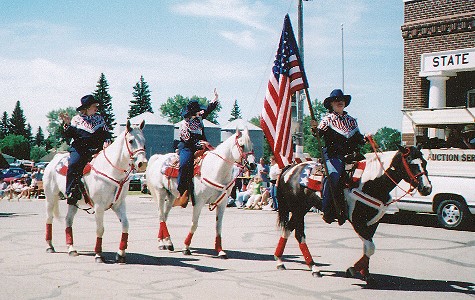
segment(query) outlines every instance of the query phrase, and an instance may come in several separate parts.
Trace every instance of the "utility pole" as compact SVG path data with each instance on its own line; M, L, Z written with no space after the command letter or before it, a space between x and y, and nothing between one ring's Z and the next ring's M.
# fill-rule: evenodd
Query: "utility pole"
M344 33L343 27L343 23L341 23L341 55L342 63L341 61L342 69L342 91L344 92L345 83L344 72L344 39L343 31Z
M299 91L295 93L296 105L296 116L295 141L296 147L295 152L299 153L303 152L303 122L304 100L305 94ZM304 55L303 32L303 1L309 1L307 0L298 0L298 22L297 41L299 49L299 53L301 60L302 66L304 63Z

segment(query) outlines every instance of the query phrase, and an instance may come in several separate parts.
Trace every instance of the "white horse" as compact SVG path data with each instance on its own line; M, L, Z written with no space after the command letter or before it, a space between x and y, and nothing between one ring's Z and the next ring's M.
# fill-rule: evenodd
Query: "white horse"
M65 219L66 223L66 242L70 256L77 256L78 252L73 245L73 235L72 228L74 217L78 210L78 205L83 206L87 205L92 208L95 215L97 236L95 248L95 262L103 262L102 251L102 238L104 231L103 219L105 211L110 208L117 214L122 226L122 233L120 245L116 258L116 262L125 263L125 250L127 246L129 225L126 213L125 197L128 190L130 173L135 170L142 172L146 169L147 160L145 153L145 140L142 130L144 126L144 121L138 126L132 126L128 120L126 130L109 146L98 154L91 163L91 171L83 176L83 180L87 197L87 204L84 197L75 205L68 205L68 211ZM47 253L55 252L52 241L52 228L53 216L59 217L58 201L61 193L65 194L66 182L66 176L59 173L69 157L69 153L64 154L57 154L46 168L43 181L46 198L46 210L47 214L46 225L46 231Z
M216 207L216 233L215 248L220 258L227 258L226 253L222 250L221 239L222 222L224 211L227 205L227 199L234 184L233 165L242 166L251 162L253 147L247 128L242 132L238 131L219 145L213 150L208 152L202 161L200 174L194 177L194 197L195 201L193 211L192 225L189 233L184 243L183 253L186 255L191 255L190 246L193 235L197 229L199 217L202 209L205 204L209 204L210 211ZM167 249L173 252L174 248L166 223L168 216L173 204L174 200L178 195L177 186L177 179L168 177L161 172L166 163L177 157L176 153L170 153L163 155L153 155L150 159L146 172L147 184L153 198L158 201L160 226L158 235L159 249L163 250Z

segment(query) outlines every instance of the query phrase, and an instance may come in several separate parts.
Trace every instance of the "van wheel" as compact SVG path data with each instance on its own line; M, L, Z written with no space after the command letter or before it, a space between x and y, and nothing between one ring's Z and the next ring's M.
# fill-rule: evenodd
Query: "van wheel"
M451 200L445 200L440 203L437 210L438 221L444 228L449 229L459 229L463 227L467 223L469 218L470 218L470 214L465 204L457 200Z

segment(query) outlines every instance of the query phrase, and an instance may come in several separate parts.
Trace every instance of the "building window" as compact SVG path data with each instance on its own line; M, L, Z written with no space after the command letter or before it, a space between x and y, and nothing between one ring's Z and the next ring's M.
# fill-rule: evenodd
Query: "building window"
M467 107L475 107L475 89L474 89L467 91Z

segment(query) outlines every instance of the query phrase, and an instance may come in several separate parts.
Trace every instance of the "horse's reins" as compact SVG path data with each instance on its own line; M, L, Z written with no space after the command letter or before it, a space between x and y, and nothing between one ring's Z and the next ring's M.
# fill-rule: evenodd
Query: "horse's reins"
M415 175L413 173L410 169L409 165L405 158L411 153L409 148L404 154L403 152L401 157L402 159L403 166L406 172L410 179L410 184L409 182L410 188L407 190L403 189L388 173L385 169L381 160L378 154L377 146L375 142L371 136L366 136L369 142L378 161L379 162L384 173L396 186L404 192L404 194L398 198L389 202L383 205L388 206L391 204L399 201L405 196L412 193L419 184L418 177L426 173L423 171ZM415 185L412 184L413 180L417 184Z
M247 156L253 153L252 151L248 152L244 152L242 146L240 145L238 140L239 136L236 135L235 141L235 145L237 146L240 156L240 162L232 161L223 157L217 153L213 151L208 152L215 155L224 161L232 165L236 165L240 170L237 176L232 179L231 182L226 185L221 184L213 182L203 176L201 180L213 187L220 190L226 191L232 186L233 186L237 178L244 168L243 160L245 160ZM209 210L212 211L216 208L219 203L223 200L226 194L224 191L215 203L209 204Z
M122 191L124 184L129 180L129 176L134 169L135 171L135 165L132 163L129 164L129 169L122 169L114 165L106 155L106 148L101 151L106 160L112 167L121 172L126 174L124 179L120 180L114 178L103 172L98 170L92 164L91 167L96 173L105 177L119 185L119 189L117 193L113 203L117 201ZM145 148L140 148L134 151L131 150L127 141L126 137L129 132L125 130L124 139L129 156L131 163L138 153L145 152Z

